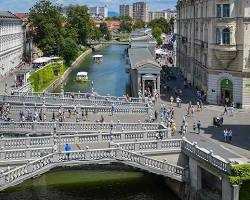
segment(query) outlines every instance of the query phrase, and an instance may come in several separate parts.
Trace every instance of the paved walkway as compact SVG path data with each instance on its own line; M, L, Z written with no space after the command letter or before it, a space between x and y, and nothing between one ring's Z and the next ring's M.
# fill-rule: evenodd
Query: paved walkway
M202 126L201 134L199 136L192 134L188 134L187 138L191 140L197 141L201 145L210 149L214 149L214 152L218 152L215 146L221 147L219 151L223 151L222 157L228 157L228 152L233 152L236 158L240 156L250 159L250 111L246 110L236 110L233 116L224 115L224 122L222 127L213 127L213 117L217 116L221 116L224 110L223 106L209 105L205 105L205 108L201 111L195 112L193 117L186 117L188 124L188 131L192 132L193 123L197 123L200 119ZM182 89L183 93L181 97L183 101L182 107L178 108L174 104L175 114L175 118L177 125L177 130L179 130L182 123L183 116L187 114L188 102L190 101L195 105L197 100L195 90L191 88L184 89L183 85L183 81L180 77L175 81L169 81L169 86L172 88L176 87ZM224 141L223 134L223 130L226 128L231 129L233 133L233 137L232 144L226 143ZM168 93L163 93L161 98L163 103L169 106L170 105L169 100L170 96L174 95L171 91ZM210 148L210 141L212 146Z

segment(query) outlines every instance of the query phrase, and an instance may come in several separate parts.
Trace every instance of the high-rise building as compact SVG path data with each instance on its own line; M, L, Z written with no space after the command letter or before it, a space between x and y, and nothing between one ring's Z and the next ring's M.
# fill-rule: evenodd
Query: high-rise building
M127 16L133 18L133 5L131 4L122 4L124 5L120 5L120 16Z
M167 12L163 11L159 11L155 12L149 12L149 19L148 17L149 22L155 19L164 18L164 19L168 19L168 17Z
M21 64L22 62L24 47L24 32L22 24L22 22L20 19L10 12L0 12L0 75L4 75L11 71L13 69Z
M96 6L94 7L89 7L89 14L94 17L98 17L107 18L108 16L108 8L106 5L103 7Z
M137 3L133 3L133 19L137 20L141 20L145 22L148 22L148 4L145 2L135 2Z
M219 1L215 0L205 1L194 1L178 0L177 7L177 64L181 69L186 81L198 89L204 92L204 95L209 103L226 105L233 103L237 106L250 107L250 29L249 19L250 17L250 6L249 1L244 0L232 1Z

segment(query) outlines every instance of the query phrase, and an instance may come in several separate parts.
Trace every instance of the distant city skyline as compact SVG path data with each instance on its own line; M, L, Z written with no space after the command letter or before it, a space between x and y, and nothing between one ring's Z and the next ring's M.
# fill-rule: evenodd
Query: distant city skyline
M70 4L77 4L91 6L102 6L106 4L108 7L109 11L114 11L118 13L119 13L119 5L122 4L127 4L131 3L138 2L138 0L125 0L121 2L120 0L51 0L52 2L61 4L64 6L66 6ZM34 5L37 0L0 0L0 9L1 11L20 12L28 12L30 8ZM149 10L152 11L157 11L166 9L171 8L175 8L176 2L178 0L148 0L144 2L150 3L149 4Z

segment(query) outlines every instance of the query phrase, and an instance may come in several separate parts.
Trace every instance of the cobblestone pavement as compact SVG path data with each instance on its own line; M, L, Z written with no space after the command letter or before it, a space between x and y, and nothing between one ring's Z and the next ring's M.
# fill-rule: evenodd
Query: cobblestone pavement
M242 156L246 158L250 159L250 110L240 110L242 109L235 110L234 116L227 115L223 115L224 122L222 127L213 127L213 117L217 116L221 116L224 110L223 106L209 105L205 105L204 110L197 112L195 112L193 117L186 117L188 124L188 128L189 132L192 132L193 123L197 123L200 119L202 126L200 135L189 133L186 137L192 141L197 141L199 147L199 144L208 148L209 149L215 149L214 146L220 146L223 151L225 155L222 157L228 157L228 152L233 152L236 157ZM183 116L186 116L189 101L192 101L193 104L196 104L197 99L195 90L191 88L184 89L183 85L183 81L180 77L175 81L169 81L170 88L174 88L174 87L182 89L183 93L181 97L183 101L181 108L177 108L174 104L175 114L175 118L177 125L177 130L180 130L180 126L182 123ZM223 134L223 130L226 128L231 129L233 133L233 137L232 144L226 143L224 141ZM170 96L175 94L171 91L168 93L163 93L161 98L163 103L169 106L170 105L169 100ZM210 148L210 144L212 145Z

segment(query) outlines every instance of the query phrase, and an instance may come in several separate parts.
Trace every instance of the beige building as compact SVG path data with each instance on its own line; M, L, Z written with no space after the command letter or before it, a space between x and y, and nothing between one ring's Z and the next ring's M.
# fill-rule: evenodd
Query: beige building
M179 66L188 82L199 89L204 91L207 96L207 102L214 104L225 104L226 101L233 102L244 107L250 107L250 20L250 0L178 0L177 5L177 66Z
M120 5L120 16L128 16L132 18L133 18L133 5L131 4L122 4L124 5Z
M175 19L176 15L176 11L172 9L169 9L161 11L149 12L148 16L149 22L155 19L163 18L167 20L170 20L173 16Z
M141 20L145 22L148 22L148 3L144 2L135 2L137 3L133 3L133 19L137 20Z

